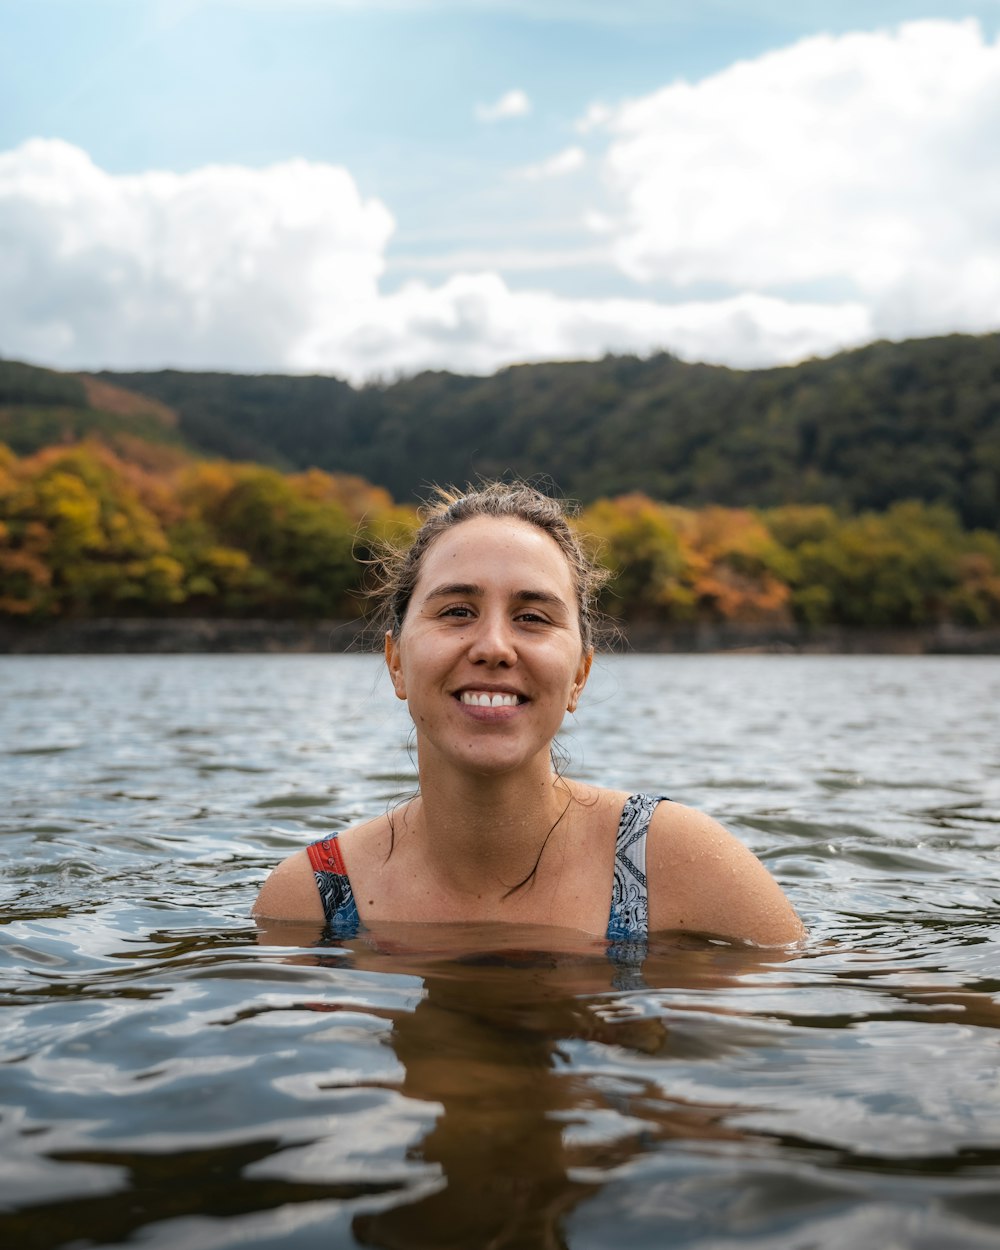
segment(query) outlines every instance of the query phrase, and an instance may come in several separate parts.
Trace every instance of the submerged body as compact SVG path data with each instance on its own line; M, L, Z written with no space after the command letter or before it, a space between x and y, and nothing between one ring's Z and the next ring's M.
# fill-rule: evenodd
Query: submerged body
M474 511L488 491L462 497L439 512L436 532L419 545L385 642L386 661L397 697L406 701L416 730L420 794L396 811L345 831L337 839L338 874L347 880L360 923L470 921L553 925L611 937L614 917L609 915L627 794L570 781L552 770L551 745L567 711L575 711L594 657L586 618L587 600L571 536L532 519L522 497L544 499L527 488L493 488L493 497L518 490L517 509L501 516ZM803 936L802 926L776 883L752 853L709 817L672 802L650 802L644 815L642 880L646 929L691 931L765 945L785 945ZM258 918L329 921L316 866L304 850L277 867L264 885L255 909Z

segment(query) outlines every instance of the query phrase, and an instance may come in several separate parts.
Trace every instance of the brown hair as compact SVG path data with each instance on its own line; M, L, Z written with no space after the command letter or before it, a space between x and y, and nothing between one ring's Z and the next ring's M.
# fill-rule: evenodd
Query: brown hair
M573 514L568 506L527 483L516 481L489 481L464 490L436 487L434 495L420 510L422 524L409 548L385 545L374 561L377 583L372 593L378 607L378 623L395 637L399 635L426 552L443 533L466 520L481 516L521 520L543 531L555 541L568 563L575 590L583 648L590 650L602 628L596 605L597 595L609 575L588 552L567 519Z

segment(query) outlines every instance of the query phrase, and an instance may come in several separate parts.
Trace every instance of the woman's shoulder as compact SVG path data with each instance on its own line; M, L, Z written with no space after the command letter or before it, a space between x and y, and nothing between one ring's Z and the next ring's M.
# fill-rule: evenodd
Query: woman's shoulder
M641 824L644 829L648 827L657 809L667 797L664 793L655 791L641 792L605 788L578 782L573 782L574 796L581 810L590 812L600 818L605 827L612 818L620 831L627 825Z
M312 867L307 850L303 849L290 855L271 870L260 891L251 913L256 919L323 920L323 906L316 888Z
M769 946L786 945L801 939L806 931L777 883L753 852L716 820L701 811L675 802L659 802L651 816L646 856L649 885L650 928L658 930L686 930Z
M580 810L594 812L603 816L612 811L620 817L629 801L648 797L624 790L607 788L576 780L564 779L564 783L569 787Z
M295 852L282 861L270 872L261 889L251 914L260 919L324 920L324 910L315 875L316 871L333 870L342 872L349 877L352 858L369 854L373 844L379 842L388 821L384 815L316 840L304 849Z

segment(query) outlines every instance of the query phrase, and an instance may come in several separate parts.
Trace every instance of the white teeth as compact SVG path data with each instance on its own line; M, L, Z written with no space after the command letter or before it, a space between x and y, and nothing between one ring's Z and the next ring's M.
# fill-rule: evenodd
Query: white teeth
M473 691L462 691L460 700L465 704L472 706L488 707L495 708L516 706L518 701L517 696L513 694L477 692Z

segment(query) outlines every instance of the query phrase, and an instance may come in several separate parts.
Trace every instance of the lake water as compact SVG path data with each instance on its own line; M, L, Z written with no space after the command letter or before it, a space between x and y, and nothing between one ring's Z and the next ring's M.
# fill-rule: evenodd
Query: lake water
M656 938L644 962L610 959L602 943L557 931L414 925L388 939L325 943L310 929L264 947L247 917L259 883L277 860L326 832L375 813L414 783L405 718L374 660L360 656L2 657L0 661L0 940L0 1241L13 1247L380 1247L491 1250L753 1247L780 1250L998 1247L1000 1228L1000 661L991 658L623 657L602 660L566 739L573 775L624 789L661 791L717 815L767 862L811 928L809 946L792 956Z

